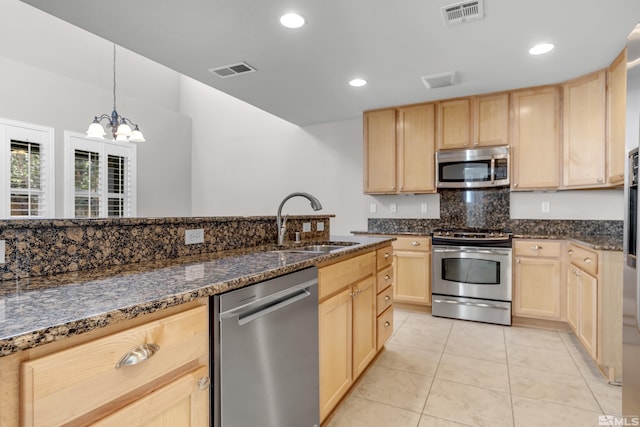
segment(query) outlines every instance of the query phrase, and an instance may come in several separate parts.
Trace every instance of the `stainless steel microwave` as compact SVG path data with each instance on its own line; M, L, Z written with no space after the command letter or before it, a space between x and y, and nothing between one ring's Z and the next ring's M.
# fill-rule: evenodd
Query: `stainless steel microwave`
M436 153L436 180L438 188L474 188L508 186L509 182L509 147L490 147L479 149L440 151Z

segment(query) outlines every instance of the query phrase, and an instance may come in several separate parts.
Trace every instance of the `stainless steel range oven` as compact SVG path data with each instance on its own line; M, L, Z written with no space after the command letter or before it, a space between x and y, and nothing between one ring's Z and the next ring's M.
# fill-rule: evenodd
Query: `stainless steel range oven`
M506 325L511 325L512 279L512 236L510 232L483 230L435 230L432 237L432 315Z

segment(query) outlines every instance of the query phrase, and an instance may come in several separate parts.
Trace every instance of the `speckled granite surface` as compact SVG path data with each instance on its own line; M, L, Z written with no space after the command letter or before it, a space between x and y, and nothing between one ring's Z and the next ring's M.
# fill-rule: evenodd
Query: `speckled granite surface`
M79 334L123 320L132 318L204 297L217 294L302 269L344 255L377 248L389 243L391 239L360 236L331 237L331 241L350 242L355 244L326 255L273 251L274 245L183 257L58 275L0 282L0 356L5 356L18 351Z
M161 260L269 244L277 240L275 216L254 216L250 217L196 217L162 218L74 219L50 220L0 220L0 240L6 240L6 263L0 266L0 280L52 275L141 262L152 260ZM289 216L287 223L287 240L293 240L296 231L302 231L303 222L312 222L312 232L300 233L304 240L327 240L329 236L330 219L334 215L314 215L310 216ZM184 245L185 229L204 229L204 244ZM316 231L317 221L324 224L324 231Z
M572 239L598 250L623 251L623 221L559 220L510 220L503 223L503 227L511 230L516 238ZM454 227L448 220L432 219L405 219L383 218L369 218L368 223L368 229L364 231L354 231L353 234L408 235L430 235L435 228L467 228L465 227Z

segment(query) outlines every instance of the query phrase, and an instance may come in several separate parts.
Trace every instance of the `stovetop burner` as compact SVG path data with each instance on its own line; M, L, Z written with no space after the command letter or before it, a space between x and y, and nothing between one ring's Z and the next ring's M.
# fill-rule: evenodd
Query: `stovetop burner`
M466 229L443 229L434 229L432 236L432 244L473 244L484 243L488 245L495 244L502 246L511 245L512 234L510 230L505 230L477 229L472 228Z

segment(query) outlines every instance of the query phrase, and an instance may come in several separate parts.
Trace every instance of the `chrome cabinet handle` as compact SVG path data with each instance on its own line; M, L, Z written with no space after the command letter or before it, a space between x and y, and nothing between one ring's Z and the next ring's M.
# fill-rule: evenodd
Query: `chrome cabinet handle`
M388 275L385 275L384 277L385 281L387 281L391 279L392 278Z
M411 244L413 246L420 246L421 244L420 242L416 241L412 241Z
M584 259L584 262L588 264L592 262L592 261L591 259L587 257L587 258Z
M388 301L392 298L388 295L386 295L384 299L386 301Z
M390 254L389 253L385 253L384 258L386 259L390 257Z
M542 248L542 247L536 244L535 244L531 246L531 249L534 250L541 250Z
M605 180L602 178L597 178L597 182L600 183L601 183Z
M390 326L392 324L388 321L385 321L384 326L385 328Z
M516 183L518 182L514 183L513 187L514 185L514 187L518 187L518 183Z
M520 259L516 259L516 263L520 264L519 263L521 262Z
M207 375L206 377L203 377L198 380L198 386L200 390L206 390L210 384L210 379Z
M573 250L568 250L569 255L570 254L573 254Z
M115 366L116 369L126 366L136 365L141 363L147 360L152 357L158 352L160 348L158 345L151 343L145 343L147 344L142 344L135 347L125 354L121 358Z

